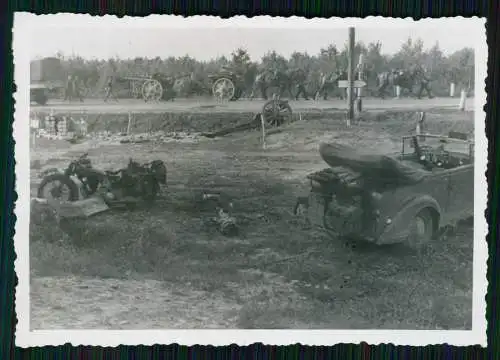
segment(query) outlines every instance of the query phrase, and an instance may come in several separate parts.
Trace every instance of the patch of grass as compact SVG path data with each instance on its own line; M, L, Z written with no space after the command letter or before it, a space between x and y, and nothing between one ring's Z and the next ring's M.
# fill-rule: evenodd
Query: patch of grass
M343 328L448 329L471 328L472 236L470 225L459 229L456 233L433 244L421 258L402 246L386 247L356 246L295 225L291 214L297 193L308 188L298 181L284 180L282 168L306 176L310 160L278 151L301 152L307 135L313 143L329 130L338 138L361 146L376 145L391 147L412 125L409 116L407 124L395 117L383 119L368 119L357 127L348 130L340 123L330 124L326 121L303 122L294 135L293 142L273 153L240 153L232 138L202 145L172 144L162 146L153 156L165 159L169 172L166 193L153 208L126 212L111 211L88 219L63 225L63 231L49 223L32 228L30 252L32 275L37 276L78 275L135 279L157 279L173 285L180 284L199 290L220 294L242 306L235 315L235 326L243 328ZM223 237L207 220L215 215L214 206L199 200L202 189L221 193L234 204L233 214L237 219L242 233L236 238ZM123 145L94 150L96 168L126 160L125 156L132 152L139 161L151 158L151 146L127 146ZM455 114L429 114L427 119L432 129L445 128L462 121L465 127L468 119L457 120ZM171 184L187 184L182 189Z

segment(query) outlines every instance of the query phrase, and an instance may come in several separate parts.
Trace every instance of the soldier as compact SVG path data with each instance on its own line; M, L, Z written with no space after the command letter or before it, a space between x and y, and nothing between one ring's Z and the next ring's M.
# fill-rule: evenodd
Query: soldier
M346 75L346 71L338 69L333 72L321 73L318 91L317 90L315 98L319 98L319 96L323 96L323 100L327 100L330 91L335 92L339 91L337 81L343 80L345 75ZM342 93L338 93L337 96L341 99L345 98Z
M80 79L75 75L73 78L73 84L72 89L73 87L73 93L75 97L79 98L80 102L83 102L83 99L81 89L82 84L81 83Z
M71 102L72 100L73 95L72 88L73 87L72 80L72 76L70 75L68 75L65 86L65 94L64 98L65 102L67 100Z
M59 133L59 123L60 123L62 119L58 116L54 116L53 119L54 130L54 134L57 136Z
M104 102L107 102L108 98L111 97L116 101L118 102L118 100L114 94L112 90L113 84L113 78L112 76L108 76L107 83L105 89L105 93Z
M414 71L414 75L417 80L417 81L420 85L419 93L417 95L418 98L421 98L423 91L425 90L429 98L433 97L432 92L431 94L430 83L431 79L429 78L427 69L421 66L417 66L415 70Z
M295 100L298 100L301 95L303 96L305 100L309 100L308 94L306 89L305 84L307 80L307 74L305 70L301 69L294 69L290 71L290 77L289 81L291 82L291 87L295 82L295 86L297 90L297 91L295 95Z

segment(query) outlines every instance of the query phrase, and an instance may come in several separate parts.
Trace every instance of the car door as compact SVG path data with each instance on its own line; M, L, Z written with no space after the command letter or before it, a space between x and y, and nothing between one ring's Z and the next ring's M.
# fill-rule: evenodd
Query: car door
M448 170L449 187L448 187L449 207L447 213L449 218L452 222L472 216L474 213L474 165L466 165Z

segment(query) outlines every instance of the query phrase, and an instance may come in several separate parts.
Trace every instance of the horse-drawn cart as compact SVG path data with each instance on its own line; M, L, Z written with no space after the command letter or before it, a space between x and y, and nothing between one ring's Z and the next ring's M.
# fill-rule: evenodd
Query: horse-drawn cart
M234 101L239 99L243 93L242 86L243 81L241 76L227 67L223 67L218 73L212 74L208 76L212 83L212 93L215 98L219 101Z
M136 99L142 98L146 102L154 101L158 101L162 98L164 89L162 84L160 80L152 76L146 75L140 76L126 76L121 79L130 82L130 88L131 96Z

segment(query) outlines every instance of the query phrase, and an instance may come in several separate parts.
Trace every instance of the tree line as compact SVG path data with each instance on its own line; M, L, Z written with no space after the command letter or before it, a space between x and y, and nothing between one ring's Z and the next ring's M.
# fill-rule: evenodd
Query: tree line
M61 61L65 72L75 75L84 81L86 87L91 93L100 91L105 85L106 77L111 75L124 83L119 91L124 94L128 91L126 78L133 76L139 77L160 74L177 78L186 75L206 84L210 82L209 75L215 74L225 67L230 67L242 74L243 93L250 93L256 74L265 69L275 69L279 71L285 71L289 69L301 69L306 71L308 78L306 85L310 92L317 88L321 75L347 69L348 59L347 44L340 48L333 43L313 55L296 51L287 58L274 51L269 51L258 61L252 61L246 49L238 48L229 57L223 56L207 61L200 61L189 56L161 58L145 58L123 59L115 58L104 60L88 60L78 56L65 57L61 52L56 55ZM355 46L355 61L358 62L359 55L363 54L365 66L365 79L368 92L377 88L377 74L398 69L408 69L416 64L425 68L432 82L432 92L438 96L445 96L449 94L450 83L455 83L458 88L473 89L474 79L474 49L466 47L446 56L437 43L425 50L423 40L409 38L395 54L390 55L382 53L382 42L369 43L357 42Z

